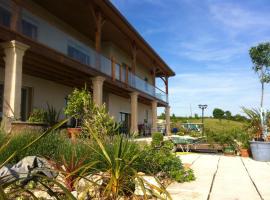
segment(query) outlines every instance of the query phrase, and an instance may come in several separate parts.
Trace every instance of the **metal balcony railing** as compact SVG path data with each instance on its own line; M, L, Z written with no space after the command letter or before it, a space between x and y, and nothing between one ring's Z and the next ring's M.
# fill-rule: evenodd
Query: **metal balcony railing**
M108 58L103 55L96 52L95 50L91 49L88 55L90 59L89 66L111 77L113 77L117 80L129 85L129 86L145 93L149 95L165 102L168 102L168 98L166 93L158 88L157 88L151 84L129 71L129 67L125 65L122 65L113 60Z

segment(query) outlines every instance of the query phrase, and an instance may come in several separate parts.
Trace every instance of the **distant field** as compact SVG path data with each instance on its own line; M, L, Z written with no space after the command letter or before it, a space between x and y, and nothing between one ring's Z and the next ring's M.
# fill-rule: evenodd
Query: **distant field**
M210 129L212 131L223 131L221 130L229 131L235 129L242 129L244 127L244 123L235 121L228 120L222 119L221 121L217 119L207 118L205 120L204 118L205 129ZM189 119L188 122L201 123L201 119Z

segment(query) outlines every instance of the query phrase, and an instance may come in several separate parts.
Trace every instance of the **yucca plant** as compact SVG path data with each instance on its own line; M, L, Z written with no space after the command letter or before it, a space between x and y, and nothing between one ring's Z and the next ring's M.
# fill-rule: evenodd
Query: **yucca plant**
M254 138L258 139L262 137L263 131L263 129L261 121L261 113L259 109L254 108L250 109L243 107L242 108L243 112L246 114L249 120L247 126L248 131L250 131L250 133L254 135ZM268 113L267 115L269 115Z
M58 123L60 114L60 110L57 111L53 106L47 103L47 111L45 113L45 118L47 123L51 126L56 125L54 124Z
M89 146L96 154L100 156L100 162L103 164L98 168L109 176L108 181L104 187L103 194L104 198L113 199L117 199L121 196L125 196L127 193L132 194L133 190L131 185L136 182L140 184L144 191L146 199L146 189L145 185L149 186L149 188L152 188L152 194L161 198L162 192L170 200L170 196L164 187L160 183L160 187L157 187L151 184L146 181L140 176L138 174L134 164L137 159L140 155L140 150L136 149L135 144L130 140L124 138L123 136L117 135L109 139L108 137L104 136L102 141L96 129L92 127L90 123L85 123L87 129L91 135L94 140L94 144L98 145L89 144ZM155 193L153 191L159 191Z

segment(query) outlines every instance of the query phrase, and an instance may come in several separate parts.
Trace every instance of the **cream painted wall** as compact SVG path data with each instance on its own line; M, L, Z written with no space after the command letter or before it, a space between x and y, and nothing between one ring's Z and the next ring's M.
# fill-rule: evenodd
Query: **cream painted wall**
M46 109L47 107L47 102L51 105L53 105L57 110L61 110L61 118L64 118L63 109L65 106L65 97L71 93L72 92L72 88L50 81L35 77L23 74L22 82L22 86L25 87L31 87L33 90L33 105L32 103L33 108L42 108ZM4 84L4 68L0 68L0 83Z
M33 88L33 108L42 108L46 109L46 105L47 101L50 105L52 105L58 110L64 111L62 110L65 106L65 98L72 92L73 88L69 87L50 81L35 77L23 74L22 86L29 87ZM116 121L120 121L119 117L120 117L119 113L121 112L130 113L130 100L110 93L104 93L104 100L108 108L110 115L114 117ZM146 105L138 102L138 123L141 125L146 117L146 112L148 112L148 123L152 122L151 110L151 106ZM0 68L0 83L4 83L4 68ZM64 116L62 111L61 117Z
M127 99L110 93L109 95L108 93L109 103L108 108L110 115L114 117L116 121L120 121L120 112L129 113L130 113L130 99ZM144 123L144 120L146 116L146 111L148 111L148 123L151 123L152 121L151 110L151 106L146 105L141 103L138 103L138 123L140 124Z
M22 85L25 87L29 87L33 88L33 108L42 108L46 109L47 107L47 103L54 106L57 110L61 110L61 118L64 118L63 109L65 106L65 98L71 93L73 89L70 87L65 86L51 81L49 81L24 74L23 77L22 81Z

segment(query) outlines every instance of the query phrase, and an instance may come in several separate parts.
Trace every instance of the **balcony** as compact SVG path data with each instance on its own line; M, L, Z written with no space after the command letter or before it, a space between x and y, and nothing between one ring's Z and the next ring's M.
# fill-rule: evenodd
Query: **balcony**
M90 68L102 73L112 78L112 80L120 82L128 87L130 87L153 97L163 102L168 103L168 97L166 93L153 85L144 80L135 74L131 73L129 66L121 64L113 59L110 59L101 54L97 53L94 49L80 42L76 39L67 33L62 31L57 27L48 23L42 19L38 17L33 15L28 15L39 25L31 24L31 30L25 31L31 32L31 34L27 35L24 32L18 31L19 32L30 39L34 42L40 43L81 63L88 66ZM0 24L3 27L10 29L10 22L7 22L7 24ZM74 47L71 54L69 47L70 45ZM9 17L11 16L11 13L8 13ZM48 35L48 33L52 33L52 35Z
M111 77L117 81L119 81L131 87L147 94L157 99L168 103L168 98L166 93L160 89L156 87L139 77L128 70L129 68L128 66L119 64L118 62L108 58L101 54L98 54L95 50L91 49L88 53L87 55L89 58L87 63L83 63L96 70ZM80 61L79 59L73 58L74 59L78 61ZM67 56L69 56L68 53Z

